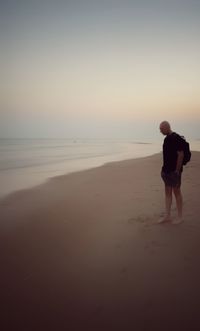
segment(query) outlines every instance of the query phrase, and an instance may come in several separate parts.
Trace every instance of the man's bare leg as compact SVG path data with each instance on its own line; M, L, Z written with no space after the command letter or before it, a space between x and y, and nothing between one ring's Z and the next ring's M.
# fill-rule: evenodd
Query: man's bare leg
M166 221L171 221L171 216L170 218L171 213L172 197L172 187L170 186L166 186L165 184L165 215L164 217L159 219L158 222L159 223L168 222Z
M183 201L182 196L181 189L177 187L174 187L173 190L173 192L175 196L176 200L177 212L178 216L177 219L176 219L171 223L175 224L178 224L182 222L183 221L182 218Z

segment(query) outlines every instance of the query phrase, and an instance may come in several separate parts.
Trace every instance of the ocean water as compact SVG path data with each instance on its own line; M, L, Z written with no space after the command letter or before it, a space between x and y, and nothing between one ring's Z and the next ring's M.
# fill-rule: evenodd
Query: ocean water
M102 165L109 162L148 156L160 152L162 148L162 140L149 142L145 141L121 140L85 139L0 139L0 198L14 191L34 186L44 182L52 177L95 167ZM200 141L197 140L195 150L200 150Z

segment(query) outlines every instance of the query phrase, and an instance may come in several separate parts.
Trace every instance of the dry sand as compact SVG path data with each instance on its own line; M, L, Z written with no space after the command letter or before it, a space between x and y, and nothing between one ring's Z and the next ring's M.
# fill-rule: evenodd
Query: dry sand
M184 223L179 225L165 224L155 224L164 211L164 186L160 177L162 158L161 154L139 159L110 163L98 168L53 178L46 183L34 188L13 193L0 201L1 310L1 330L39 331L90 330L162 330L200 330L200 199L200 153L193 151L192 160L184 169L182 189L184 200ZM172 212L175 216L175 202Z

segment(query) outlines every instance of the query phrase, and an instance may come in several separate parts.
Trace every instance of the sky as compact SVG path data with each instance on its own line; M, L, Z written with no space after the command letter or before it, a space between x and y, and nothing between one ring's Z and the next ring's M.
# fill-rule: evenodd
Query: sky
M163 120L168 120L172 125L172 129L193 138L199 138L200 106L200 0L194 0L75 0L33 0L0 0L1 86L0 123L0 138L14 137L19 138L108 138L152 139L159 136L159 123Z

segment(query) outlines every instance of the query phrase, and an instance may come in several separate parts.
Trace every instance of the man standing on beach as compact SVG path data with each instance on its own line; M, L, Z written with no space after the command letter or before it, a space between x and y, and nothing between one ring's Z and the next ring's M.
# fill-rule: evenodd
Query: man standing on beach
M166 212L165 216L158 221L158 223L161 223L169 221L173 224L178 224L182 222L182 196L180 186L181 188L181 176L183 169L183 165L182 167L184 155L183 139L179 135L172 131L170 125L167 121L163 121L160 125L160 132L166 136L164 140L163 147L163 165L161 173L161 176L165 184L165 202ZM172 193L173 192L176 198L177 214L178 214L176 219L172 220L171 217Z

